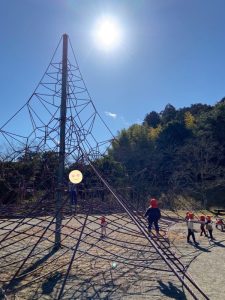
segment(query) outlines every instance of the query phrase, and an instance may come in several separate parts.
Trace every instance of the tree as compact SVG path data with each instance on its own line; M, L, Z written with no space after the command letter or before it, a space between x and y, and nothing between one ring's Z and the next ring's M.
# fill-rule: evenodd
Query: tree
M175 107L170 104L167 104L165 108L161 113L161 117L163 124L167 124L169 122L174 120L176 116L176 111Z
M145 124L148 125L149 127L156 128L160 123L160 117L158 113L154 111L151 112L145 116L145 118L143 124L144 126Z
M223 102L218 104L217 104L214 109L211 113L207 120L208 123L211 128L212 134L219 144L225 146L225 102Z
M128 176L128 185L132 187L138 198L137 201L143 201L139 198L146 199L146 194L149 188L149 178L146 178L146 173L142 172L146 167L150 165L152 161L152 157L154 150L154 144L149 137L149 128L145 126L135 124L126 130L121 131L109 152L109 155L111 155L115 161L120 162L124 167L124 169ZM134 176L135 174L139 174L138 176Z
M127 169L136 171L145 167L145 165L153 148L153 144L149 137L149 132L147 127L145 126L135 124L130 127L126 130L122 130L119 134L117 138L113 143L109 153L115 160L123 163Z
M159 125L155 128L151 127L149 129L149 136L152 141L154 141L158 138L161 131L162 131L162 127L163 126Z
M186 112L185 112L184 116L184 120L186 128L191 129L193 129L195 126L195 119L193 115L188 111Z
M188 108L189 112L195 117L201 115L199 114L208 113L212 110L212 107L209 105L200 103L195 103L197 104L192 104L190 108Z
M174 166L174 171L172 177L170 181L176 183L177 191L183 194L193 194L197 195L197 198L201 198L205 209L208 205L207 200L207 191L224 182L224 169L221 165L221 155L223 151L221 147L219 150L217 144L211 140L206 136L197 136L196 138L191 140L191 142L187 143L178 151Z
M191 137L192 133L190 130L185 127L185 125L180 123L176 121L175 121L167 124L167 125L160 133L157 141L157 145L159 149L162 148L164 149L170 147L170 146L175 147L176 147L183 144L187 138Z

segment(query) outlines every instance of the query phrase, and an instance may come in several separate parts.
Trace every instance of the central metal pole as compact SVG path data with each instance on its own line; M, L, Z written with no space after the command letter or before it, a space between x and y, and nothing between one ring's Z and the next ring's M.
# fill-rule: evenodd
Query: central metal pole
M57 250L61 245L61 235L62 213L62 203L64 188L64 181L65 159L65 129L66 125L67 95L67 81L68 67L67 63L68 49L68 35L64 33L63 38L63 43L62 66L62 78L61 95L60 118L60 133L59 156L58 179L56 198L56 217L55 240L55 244L54 248Z

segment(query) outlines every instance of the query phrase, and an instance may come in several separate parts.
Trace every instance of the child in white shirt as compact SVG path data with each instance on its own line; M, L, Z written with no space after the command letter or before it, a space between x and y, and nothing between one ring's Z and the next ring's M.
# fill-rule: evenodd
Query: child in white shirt
M194 228L194 215L193 213L189 213L188 217L189 216L187 223L188 233L187 238L187 242L190 243L190 236L191 236L193 240L196 245L198 244L195 239Z

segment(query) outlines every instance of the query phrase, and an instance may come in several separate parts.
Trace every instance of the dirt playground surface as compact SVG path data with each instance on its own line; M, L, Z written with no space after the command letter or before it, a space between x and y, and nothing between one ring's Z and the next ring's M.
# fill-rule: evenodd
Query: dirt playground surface
M192 243L188 244L186 240L186 228L185 223L174 224L170 229L170 239L173 243L176 249L176 253L180 256L182 260L187 266L187 271L195 281L203 290L209 298L211 300L225 300L225 286L224 282L225 278L225 232L222 232L214 227L213 231L213 235L216 240L211 241L208 237L200 236L200 225L195 223L195 228L197 232L195 233L196 241L200 244L196 246ZM192 297L185 294L187 299L192 299Z
M54 243L54 223L50 225L51 217L44 217L36 219L27 219L0 245L0 282L6 292L7 299L57 299L64 283L65 283L61 299L141 299L193 299L184 289L176 276L172 273L146 239L138 231L136 227L125 214L114 214L107 216L107 237L101 238L100 233L99 216L89 216L71 267L68 273L69 266L81 233L80 229L85 219L83 215L65 218L62 227L62 248L55 252L51 250ZM185 223L170 222L169 236L171 248L187 267L189 273L210 299L223 300L225 293L224 279L225 275L225 233L214 228L214 233L216 240L212 242L196 233L199 243L197 247L186 242L186 227ZM0 220L0 232L1 238L21 220L18 219ZM162 229L162 235L165 229L163 224ZM21 268L20 272L17 273L18 268ZM15 275L16 279L12 280Z

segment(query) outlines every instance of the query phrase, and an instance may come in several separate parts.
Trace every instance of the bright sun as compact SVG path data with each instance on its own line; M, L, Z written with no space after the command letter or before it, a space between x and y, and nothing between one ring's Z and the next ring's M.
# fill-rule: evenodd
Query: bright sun
M118 24L112 19L110 18L104 18L100 20L99 20L94 31L94 38L96 43L98 47L103 49L106 50L111 50L118 46L120 42L121 38L121 31Z

